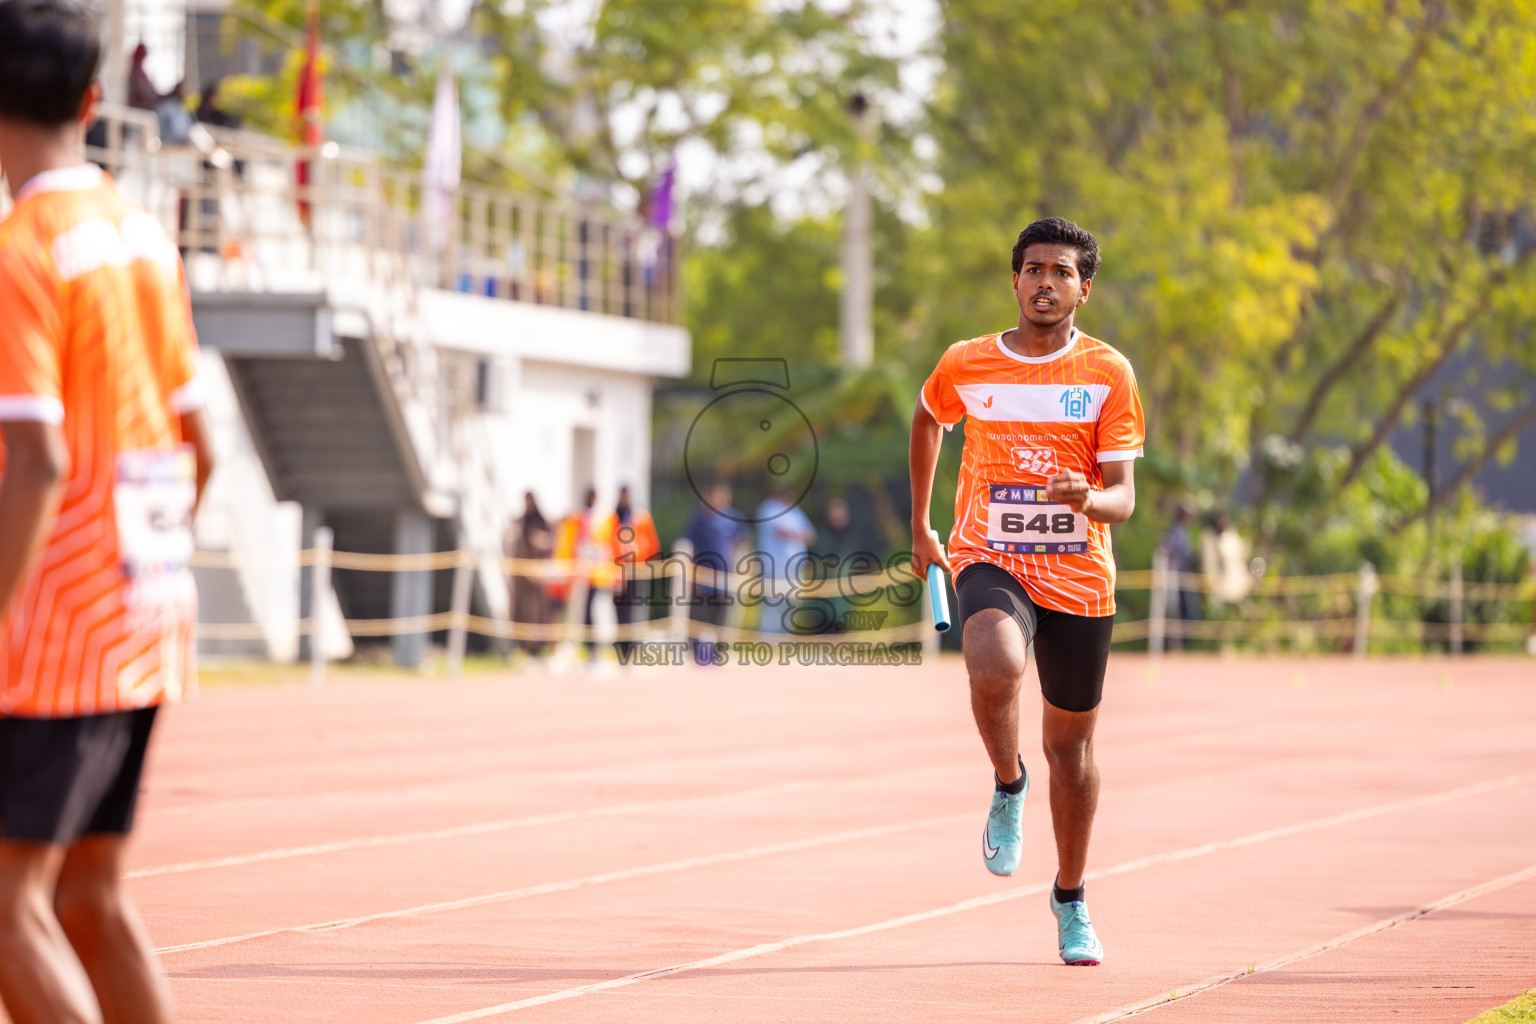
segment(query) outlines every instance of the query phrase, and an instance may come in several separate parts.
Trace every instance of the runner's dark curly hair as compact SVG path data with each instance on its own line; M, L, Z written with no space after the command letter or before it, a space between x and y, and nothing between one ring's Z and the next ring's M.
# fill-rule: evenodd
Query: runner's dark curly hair
M1032 244L1056 244L1069 246L1076 250L1078 271L1084 281L1093 278L1101 264L1098 242L1091 233L1072 222L1060 217L1049 217L1032 222L1019 235L1012 253L1012 267L1014 274L1022 270L1026 248Z
M96 74L101 51L95 16L84 6L71 0L6 0L0 3L0 116L53 127L73 120L78 116L84 97Z

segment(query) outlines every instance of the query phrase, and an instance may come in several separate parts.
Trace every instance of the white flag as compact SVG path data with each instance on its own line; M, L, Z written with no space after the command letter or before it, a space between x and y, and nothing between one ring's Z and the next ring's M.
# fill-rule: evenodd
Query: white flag
M461 150L460 115L450 50L443 55L438 72L432 118L423 170L424 210L429 240L434 251L443 249L451 235L452 198L461 183Z

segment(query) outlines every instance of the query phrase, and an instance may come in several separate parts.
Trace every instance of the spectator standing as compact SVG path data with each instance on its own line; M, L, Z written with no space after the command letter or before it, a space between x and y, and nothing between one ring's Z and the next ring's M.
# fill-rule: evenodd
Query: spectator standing
M241 117L224 109L220 104L221 81L216 79L208 83L204 89L194 115L197 122L215 127L226 129L238 129L241 125Z
M139 42L132 53L127 95L128 106L138 109L153 111L161 100L161 95L149 77L144 66L148 55L148 49L145 43Z
M633 506L629 486L620 486L616 508L594 527L594 541L603 551L607 563L597 577L612 592L617 622L622 630L634 624L649 599L651 569L645 563L660 552L659 538L650 511ZM622 636L614 645L622 664L627 664L635 642ZM587 620L590 624L591 597L589 591Z
M569 563L573 561L578 563L569 576L557 581L552 589L556 600L563 602L578 597L572 590L579 590L578 583L583 585L585 592L580 598L583 608L583 623L589 634L583 646L590 661L595 648L590 638L594 582L592 565L601 559L601 553L593 543L592 529L595 524L596 489L589 487L585 492L582 507L562 518L556 538L555 559Z
M523 561L547 561L554 552L554 534L538 506L534 494L530 491L525 493L525 511L509 533L505 549L509 557ZM512 613L511 619L514 624L544 626L552 621L552 600L547 590L543 573L524 570L509 574ZM546 650L548 641L541 639L522 639L514 642L516 646L531 656L540 657Z
M693 591L692 620L719 629L732 602L727 576L735 565L739 548L750 542L752 534L744 522L745 517L731 505L732 493L729 484L722 481L712 484L687 527L686 536L692 547L695 566L699 571ZM701 664L710 663L713 653L713 647L698 638L694 646L696 660ZM718 633L711 633L711 643L719 642Z
M818 548L826 566L818 571L825 576L829 588L838 587L838 579L847 571L847 560L858 550L850 507L845 499L837 497L830 500L827 506L825 540ZM813 602L824 611L827 631L841 631L844 618L851 605L841 590L834 590Z
M795 500L797 496L792 489L782 488L763 501L756 512L758 550L765 556L767 563L765 568L770 577L770 594L783 599L765 605L759 628L762 632L792 632L795 607L789 593L793 585L790 569L797 556L805 554L817 535L814 528Z
M187 145L190 140L190 133L194 120L192 112L188 109L185 91L185 82L179 82L156 102L154 109L158 119L160 137L163 144L175 146Z
M1191 513L1186 506L1180 505L1176 511L1173 523L1163 536L1159 546L1165 557L1168 571L1176 574L1172 601L1167 609L1167 618L1171 620L1196 621L1202 618L1198 594L1184 586L1184 574L1196 571L1193 544L1189 528ZM1169 632L1166 641L1169 650L1183 649L1185 637L1178 630Z
M1252 578L1248 569L1249 545L1233 526L1227 512L1219 511L1212 516L1210 529L1206 531L1202 539L1202 568L1207 577L1214 577L1210 591L1212 602L1217 608L1241 602L1251 590Z

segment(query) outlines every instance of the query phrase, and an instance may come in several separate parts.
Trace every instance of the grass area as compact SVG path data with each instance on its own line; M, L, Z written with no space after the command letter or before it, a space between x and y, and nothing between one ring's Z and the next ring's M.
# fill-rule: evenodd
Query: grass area
M1536 1024L1536 989L1532 989L1504 1005L1491 1009L1472 1020L1467 1024Z

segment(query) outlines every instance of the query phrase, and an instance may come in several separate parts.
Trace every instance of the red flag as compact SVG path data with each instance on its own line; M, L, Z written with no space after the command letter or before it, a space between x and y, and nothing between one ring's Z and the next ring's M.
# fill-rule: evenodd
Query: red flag
M321 71L318 8L312 4L309 9L308 18L305 61L299 77L297 95L298 133L300 143L307 146L320 146L324 139L322 116L323 112L323 77Z
M323 109L323 77L321 73L318 4L311 3L308 10L305 61L299 76L296 101L298 136L300 144L307 147L319 147L324 142ZM308 225L310 218L310 205L307 195L310 178L310 166L308 160L299 160L296 170L296 180L300 196L298 205L302 220Z

